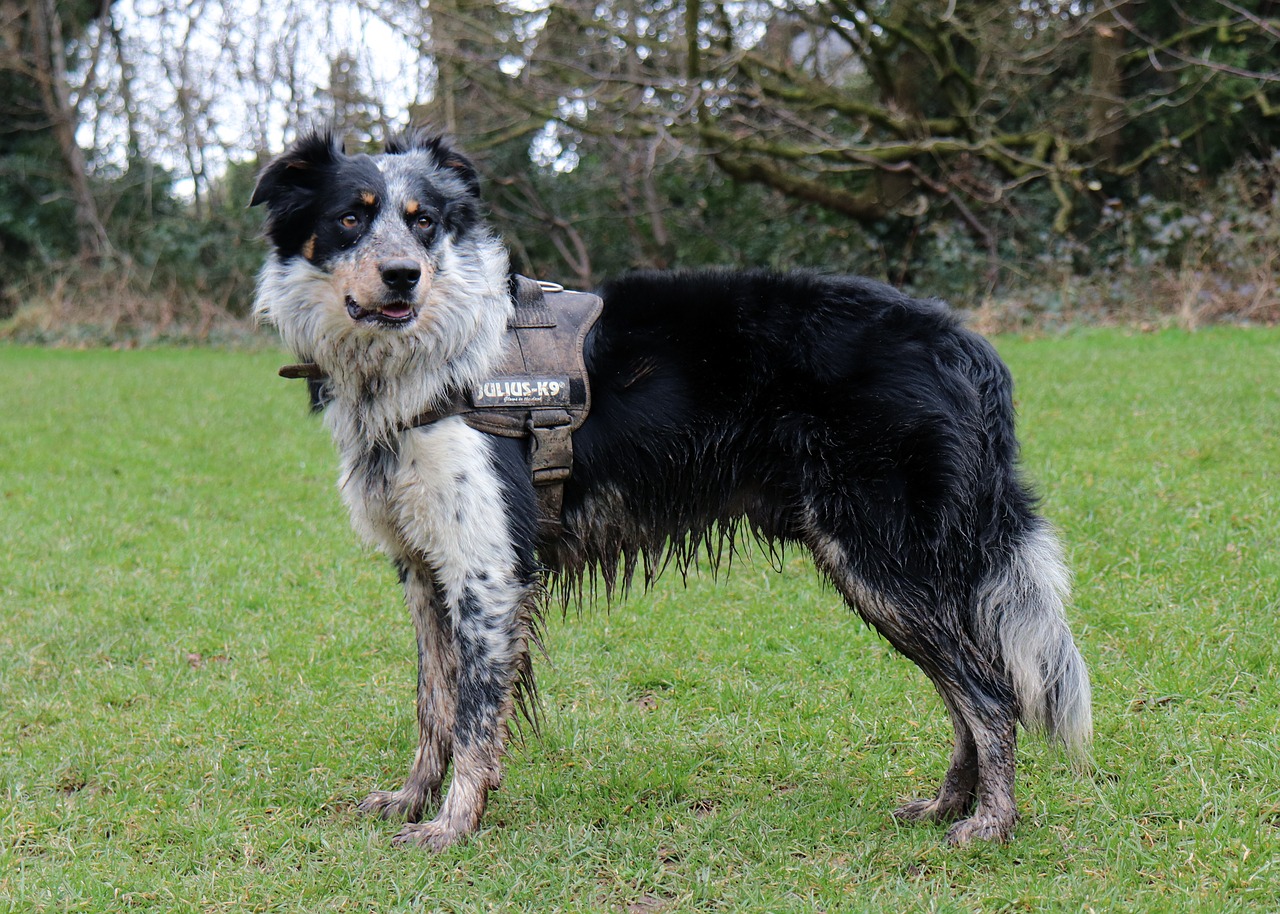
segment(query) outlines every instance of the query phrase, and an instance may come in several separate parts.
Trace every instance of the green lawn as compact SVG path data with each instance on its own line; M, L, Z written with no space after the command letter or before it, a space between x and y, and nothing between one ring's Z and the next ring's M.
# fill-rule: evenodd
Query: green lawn
M1040 741L1023 740L1018 788L1023 821L1012 845L949 849L941 827L899 827L888 814L901 799L932 789L946 766L950 735L943 709L922 675L846 611L796 552L779 576L763 558L739 562L726 578L669 579L618 607L551 619L541 676L545 728L511 752L507 779L475 840L439 856L391 847L395 824L359 818L353 804L371 788L397 785L413 748L411 631L389 565L357 546L332 487L337 472L325 430L305 413L302 387L275 378L276 353L178 350L76 352L0 349L0 911L619 911L1269 911L1280 905L1280 330L1220 330L1142 335L1105 331L999 343L1018 379L1026 464L1067 544L1076 575L1073 623L1095 681L1098 773L1083 779Z

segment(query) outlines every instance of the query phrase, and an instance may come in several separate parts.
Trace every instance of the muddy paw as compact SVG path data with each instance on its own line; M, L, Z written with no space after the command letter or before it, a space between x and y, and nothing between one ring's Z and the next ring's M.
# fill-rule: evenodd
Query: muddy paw
M973 805L973 797L955 794L932 798L912 799L894 811L894 818L904 822L928 822L933 823L952 822L965 817Z
M895 819L905 822L934 822L953 821L964 813L956 808L942 804L939 800L922 798L909 801L895 810L893 814Z
M410 822L417 822L420 818L427 800L420 792L402 789L395 791L373 791L359 803L358 808L361 813L378 816L384 819L403 818Z
M436 852L442 851L464 837L466 833L447 826L435 819L426 823L406 825L393 839L393 844L397 846L415 846L427 848Z
M960 821L951 827L947 834L947 842L954 846L962 846L975 840L996 843L1005 843L1011 839L1017 816L1002 817L980 814Z

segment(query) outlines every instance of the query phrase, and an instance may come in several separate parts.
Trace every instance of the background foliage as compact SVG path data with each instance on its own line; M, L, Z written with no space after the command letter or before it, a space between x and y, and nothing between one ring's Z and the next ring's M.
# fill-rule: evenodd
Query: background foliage
M450 132L480 161L494 215L520 269L583 286L630 267L707 264L805 266L866 273L976 307L994 324L1115 318L1183 321L1276 319L1280 110L1280 4L1273 0L1098 0L1089 3L1048 0L746 0L566 0L554 4L477 0L322 0L256 5L250 0L208 0L195 11L172 0L14 0L0 15L0 310L10 334L44 339L211 331L246 311L260 254L258 214L244 209L257 168L300 130L332 124L355 151L377 148L388 134L414 121Z

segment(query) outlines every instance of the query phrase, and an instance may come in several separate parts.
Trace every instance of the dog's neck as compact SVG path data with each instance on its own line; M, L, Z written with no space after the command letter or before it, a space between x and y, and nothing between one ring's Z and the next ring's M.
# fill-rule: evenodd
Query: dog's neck
M445 405L461 390L470 390L498 361L509 300L500 302L494 302L488 313L499 316L499 321L485 320L477 325L469 342L458 351L442 352L439 347L413 344L405 348L381 347L377 358L357 357L326 359L324 366L331 401L326 410L326 422L343 452L392 445L402 432L422 413Z
M456 391L469 389L499 360L503 333L514 306L509 287L506 252L496 240L486 238L485 243L439 270L413 326L380 330L352 323L326 276L295 259L270 261L259 280L257 312L276 325L289 348L324 375L327 395L326 421L344 455L392 445L414 416L444 404Z

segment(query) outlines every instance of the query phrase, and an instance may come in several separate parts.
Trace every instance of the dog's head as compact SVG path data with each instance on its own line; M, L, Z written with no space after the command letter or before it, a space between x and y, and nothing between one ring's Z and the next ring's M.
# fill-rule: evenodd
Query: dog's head
M298 258L331 277L350 320L389 330L413 324L428 297L444 248L477 223L478 178L473 165L441 138L415 132L389 144L383 156L345 155L333 135L318 133L302 138L263 170L250 203L268 208L267 235L280 261Z
M481 379L501 355L506 323L514 307L509 288L507 251L483 220L476 169L443 138L414 131L393 142L379 155L346 155L332 134L318 133L303 137L262 170L251 203L267 208L266 235L272 248L259 278L254 313L275 326L296 357L317 363L326 376L321 400L341 407L326 410L339 437L389 437L409 419Z

